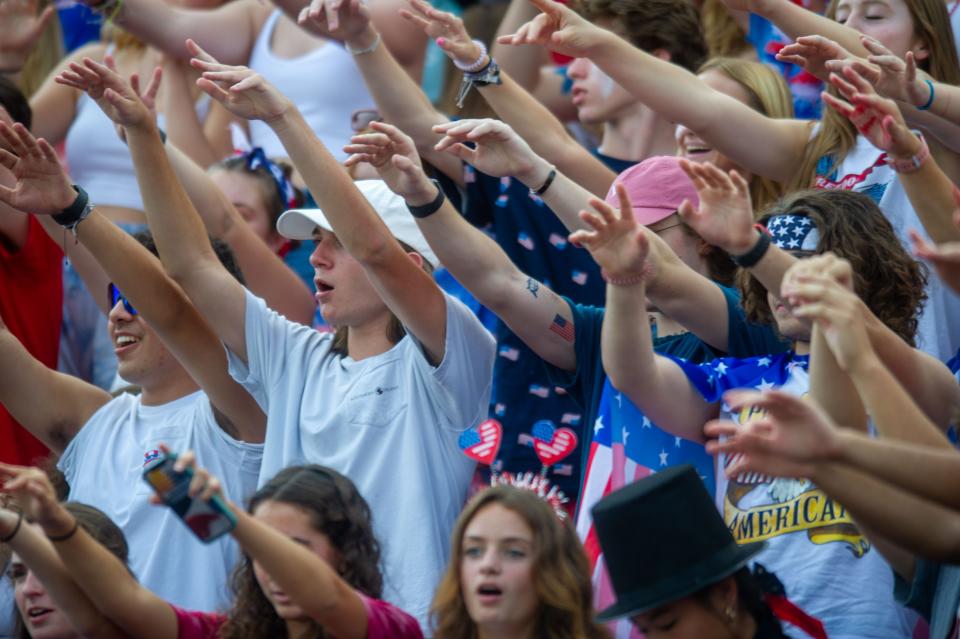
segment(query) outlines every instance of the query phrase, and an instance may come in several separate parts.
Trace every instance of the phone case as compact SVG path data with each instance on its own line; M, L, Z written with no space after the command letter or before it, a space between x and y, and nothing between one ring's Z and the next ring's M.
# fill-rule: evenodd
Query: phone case
M236 525L236 518L219 497L215 496L209 501L192 498L187 494L193 474L191 468L179 473L173 469L176 455L166 454L149 463L143 471L144 480L152 487L161 500L175 512L201 541L209 543L230 532Z

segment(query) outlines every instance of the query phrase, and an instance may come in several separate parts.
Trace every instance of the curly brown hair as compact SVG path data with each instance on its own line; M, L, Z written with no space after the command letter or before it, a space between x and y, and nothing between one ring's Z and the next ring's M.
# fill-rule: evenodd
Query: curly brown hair
M477 639L478 629L468 613L460 587L460 572L464 537L467 527L477 514L490 505L497 504L518 514L532 530L534 541L534 560L532 573L540 606L539 616L534 636L552 639L610 639L607 630L593 620L591 579L587 558L571 524L560 520L548 504L531 492L510 486L498 486L487 489L475 496L458 518L452 537L450 562L435 595L431 609L435 639Z
M892 226L872 198L862 193L843 190L804 190L789 194L771 206L759 221L765 225L774 215L790 214L810 217L821 236L816 253L831 251L851 263L854 279L854 289L870 310L888 327L913 347L918 324L918 315L926 298L925 287L927 278L926 269L906 252ZM771 323L773 319L764 287L745 270L738 275L738 284L742 294L742 303L749 320L761 323Z
M577 10L592 22L602 21L612 23L612 30L638 48L650 53L660 50L669 52L671 62L693 72L707 59L707 46L697 9L688 0L582 0L577 5Z
M253 513L260 504L269 501L292 505L308 513L316 530L326 535L340 562L338 572L351 586L371 598L380 598L382 591L382 577L380 569L380 547L374 535L370 508L351 481L337 471L318 465L303 465L285 468L266 484L250 499L249 512ZM232 576L234 603L219 636L223 639L273 639L286 636L286 623L279 617L257 582L250 558L245 555ZM323 629L315 623L311 636L319 638L327 637Z

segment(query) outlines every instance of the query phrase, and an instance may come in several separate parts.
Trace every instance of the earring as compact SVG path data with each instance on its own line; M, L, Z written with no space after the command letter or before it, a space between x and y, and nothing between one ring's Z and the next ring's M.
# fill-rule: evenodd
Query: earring
M725 608L725 614L729 622L732 624L736 621L737 613L732 605Z

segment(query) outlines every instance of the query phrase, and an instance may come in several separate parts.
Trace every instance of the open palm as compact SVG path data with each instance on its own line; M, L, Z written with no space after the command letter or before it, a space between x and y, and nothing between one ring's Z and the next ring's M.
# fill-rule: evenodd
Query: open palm
M748 183L735 171L725 173L709 162L700 164L681 159L680 166L691 179L698 193L699 207L694 207L693 203L684 201L678 211L687 224L697 232L704 241L720 248L732 255L742 255L753 247L757 236L753 226L753 212Z
M570 240L585 247L611 279L628 279L648 276L652 267L647 263L650 252L650 241L646 234L651 232L638 223L634 216L627 192L621 184L616 183L616 191L622 208L618 211L604 201L594 198L589 203L595 212L581 211L580 218L594 230L581 230L571 234Z
M76 194L61 166L53 148L44 139L36 140L22 124L16 123L11 127L0 121L0 138L5 149L0 149L0 164L12 172L17 181L13 188L0 187L0 200L18 210L38 214L58 214L76 199Z
M434 131L446 135L435 145L437 150L450 152L484 173L495 177L514 176L522 180L526 179L536 166L537 157L527 143L508 125L500 120L488 119L468 119L435 126ZM467 141L475 144L475 148L466 147Z

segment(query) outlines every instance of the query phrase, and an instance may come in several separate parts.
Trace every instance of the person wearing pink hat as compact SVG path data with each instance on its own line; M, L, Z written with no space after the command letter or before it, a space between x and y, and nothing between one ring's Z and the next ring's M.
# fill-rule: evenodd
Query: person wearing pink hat
M628 169L618 179L619 189L608 197L615 203L619 192L631 191L658 259L657 271L651 278L651 310L658 333L657 350L698 362L709 361L724 353L774 353L784 348L772 329L747 322L739 304L739 295L730 285L733 267L724 253L715 260L713 248L705 244L677 214L684 201L697 202L697 191L676 157L656 156ZM555 384L561 386L583 406L584 414L577 437L588 441L606 378L600 356L604 308L577 304L552 292L547 285L525 275L487 235L472 226L447 203L428 217L416 219L421 230L442 263L480 302L495 312L544 361ZM410 201L438 195L438 188L424 174L412 140L392 125L377 122L374 134L354 137L352 161L371 161L391 188ZM589 194L533 154L515 134L511 142L518 153L503 153L496 142L480 140L465 159L481 171L495 162L501 171L507 163L510 173L523 181L547 184L542 194L549 205L552 189L566 197L580 197L585 205ZM722 323L724 334L710 326L716 342L705 341L669 319L669 313L658 312L661 306L695 303L704 285L727 301L726 323L710 317L709 324ZM590 204L607 209L611 206L593 198ZM581 453L585 460L590 446L581 446ZM465 151L454 145L459 156Z

